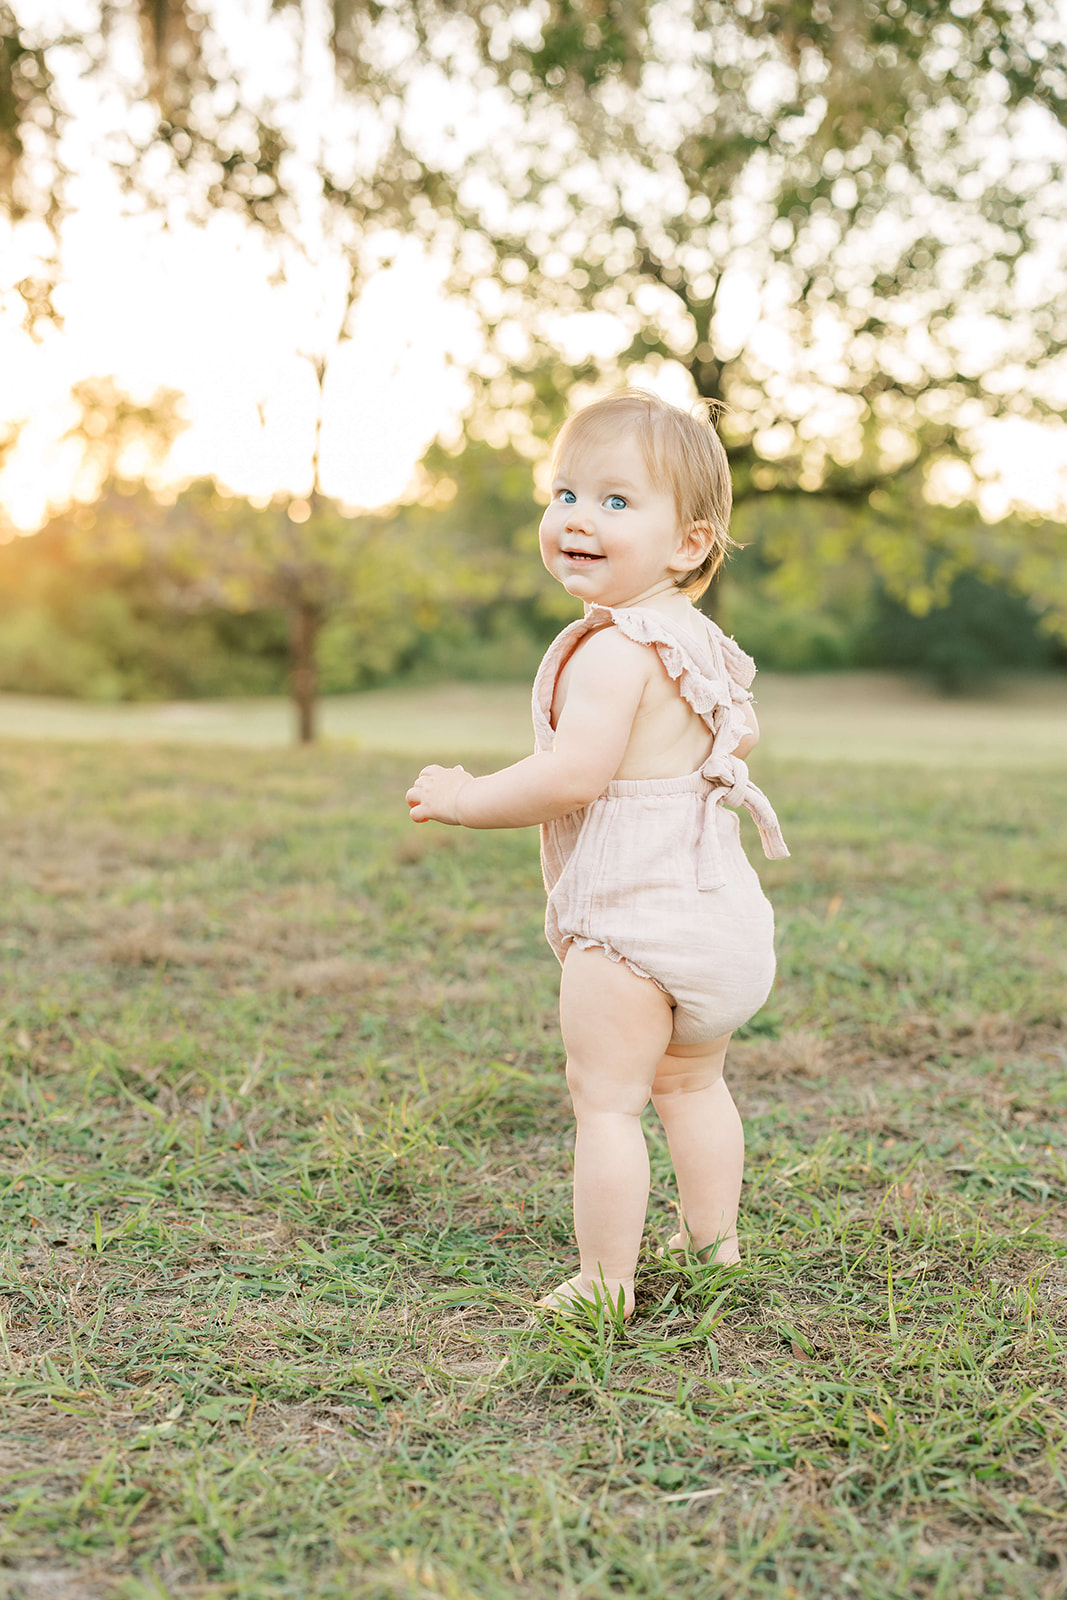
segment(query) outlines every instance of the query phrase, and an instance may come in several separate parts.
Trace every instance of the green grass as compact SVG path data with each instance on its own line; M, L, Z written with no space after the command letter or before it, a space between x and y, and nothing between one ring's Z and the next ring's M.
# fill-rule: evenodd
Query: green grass
M336 750L307 753L14 743L0 748L3 1284L0 1595L457 1599L544 1597L1060 1597L1067 1593L1067 1192L1063 918L1067 909L1063 775L761 764L760 778L778 804L794 859L762 869L777 911L782 969L773 1000L732 1051L730 1074L749 1134L742 1270L668 1271L653 1252L674 1225L665 1143L650 1119L653 1192L635 1322L556 1323L529 1316L531 1299L573 1265L568 1213L570 1134L534 835L410 828L401 797L412 762Z

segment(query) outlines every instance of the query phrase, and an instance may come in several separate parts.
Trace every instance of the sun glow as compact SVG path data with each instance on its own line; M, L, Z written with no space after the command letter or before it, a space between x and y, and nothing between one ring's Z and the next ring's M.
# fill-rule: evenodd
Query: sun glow
M21 440L0 477L0 502L17 530L29 531L78 491L79 449L63 436L77 418L70 387L86 377L112 375L121 389L143 402L160 386L181 391L188 425L171 452L166 475L173 482L211 475L232 492L259 499L279 493L306 495L310 489L319 395L313 362L322 353L328 360L322 407L320 488L352 507L375 507L401 498L427 445L461 413L468 399L464 373L478 346L473 317L442 292L442 267L414 247L401 247L393 263L370 278L354 311L350 338L323 352L316 274L286 285L272 280L273 263L265 246L227 214L215 215L203 229L187 225L164 230L155 219L123 217L94 208L73 215L64 234L65 279L56 298L64 322L34 342L23 332L13 307L0 321L0 426L22 424Z

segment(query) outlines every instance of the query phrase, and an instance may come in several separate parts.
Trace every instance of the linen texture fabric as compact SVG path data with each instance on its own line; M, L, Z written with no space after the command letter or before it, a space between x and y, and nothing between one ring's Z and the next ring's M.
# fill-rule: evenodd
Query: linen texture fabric
M673 1043L708 1044L747 1022L767 1000L775 974L773 911L741 844L736 806L746 809L755 820L768 858L788 856L775 813L734 751L748 730L744 714L756 665L713 621L694 611L707 643L684 634L668 617L642 608L618 609L588 605L585 616L560 632L543 659L532 690L536 749L552 749L551 709L558 675L583 636L611 624L631 639L654 650L682 696L713 734L712 752L696 772L680 777L612 781L593 803L541 827L541 862L547 894L546 936L561 965L569 945L600 950L661 988L674 1009Z

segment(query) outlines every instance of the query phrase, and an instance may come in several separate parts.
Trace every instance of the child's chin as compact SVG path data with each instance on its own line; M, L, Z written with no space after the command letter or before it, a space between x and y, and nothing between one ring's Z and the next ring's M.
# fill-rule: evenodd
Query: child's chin
M598 606L604 604L602 595L597 591L586 585L578 584L574 585L568 584L566 587L569 594L586 606Z
M599 591L602 586L600 579L601 575L591 570L580 570L568 569L563 574L560 580L565 588L570 592L589 597L592 591Z

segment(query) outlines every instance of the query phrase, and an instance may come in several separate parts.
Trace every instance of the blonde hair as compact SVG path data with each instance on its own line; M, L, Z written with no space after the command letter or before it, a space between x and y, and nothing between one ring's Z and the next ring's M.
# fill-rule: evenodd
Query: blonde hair
M705 592L734 542L728 532L733 493L727 456L713 422L720 409L714 401L700 401L700 415L685 411L646 391L628 390L589 404L571 416L559 431L553 450L552 469L554 477L585 444L632 429L638 434L648 472L656 486L672 493L681 527L686 530L695 526L707 529L712 536L709 551L700 565L678 579L676 585L694 601Z

